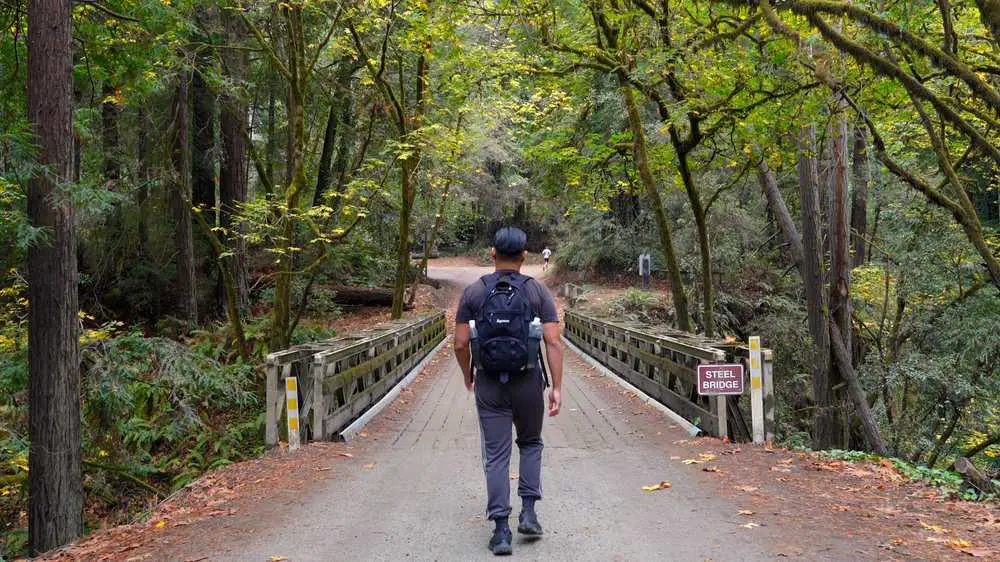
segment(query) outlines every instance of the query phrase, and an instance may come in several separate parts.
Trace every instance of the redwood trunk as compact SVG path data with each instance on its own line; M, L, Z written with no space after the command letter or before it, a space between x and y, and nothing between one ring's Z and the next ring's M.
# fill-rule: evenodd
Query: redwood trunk
M851 223L851 230L853 253L853 261L855 268L867 261L868 198L871 179L871 170L869 160L867 130L864 126L856 126L854 133L853 168L854 188L852 194Z
M804 255L802 240L779 188L777 181L766 162L762 160L758 166L758 178L771 210L774 214L785 243L785 252L791 262L800 269Z
M223 97L220 112L220 132L222 151L220 166L220 225L226 234L227 244L232 252L231 267L231 278L237 297L237 303L240 310L249 307L249 285L246 259L245 224L237 219L242 204L246 203L248 195L247 152L245 131L249 129L247 104L238 93L229 93ZM245 51L224 48L222 55L226 62L225 67L236 84L242 83L249 65L249 59ZM242 26L237 18L225 17L224 22L230 43L239 45L243 34Z
M216 190L215 185L215 115L216 105L214 96L205 79L204 72L210 63L206 55L201 55L191 83L191 95L193 138L191 165L191 175L192 201L195 206L202 207L210 225L215 225Z
M70 183L73 174L74 144L72 131L73 69L71 42L71 2L67 0L31 0L28 6L28 57L27 90L28 114L38 152L38 163L47 167L47 172L35 174L28 183L28 213L33 226L46 229L47 236L28 250L29 293L29 451L28 504L29 545L32 552L39 553L67 543L83 533L83 501L78 324L77 261L77 238L73 205L61 182Z
M177 304L178 314L192 329L197 323L197 299L193 241L191 201L191 160L189 119L187 107L188 89L188 76L184 70L178 73L178 82L173 103L173 119L172 158L174 169L174 185L171 195L171 204L175 226L175 236L177 279Z
M830 368L830 343L827 325L827 305L823 289L824 270L821 231L820 206L813 126L805 126L800 132L798 148L799 155L798 168L802 222L803 259L801 269L807 305L808 325L812 341L812 378L814 409L813 431L812 440L814 449L828 449L835 443L838 435L836 416L829 384Z

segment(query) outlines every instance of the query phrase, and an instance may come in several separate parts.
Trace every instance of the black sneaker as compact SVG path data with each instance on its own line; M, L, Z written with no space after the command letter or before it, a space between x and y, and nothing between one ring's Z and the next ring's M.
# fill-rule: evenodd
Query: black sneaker
M508 555L512 554L512 534L509 527L505 526L496 528L490 541L488 547L493 554L498 556L503 555Z
M518 533L531 536L539 536L543 535L543 530L534 511L529 511L525 510L520 513L519 518Z

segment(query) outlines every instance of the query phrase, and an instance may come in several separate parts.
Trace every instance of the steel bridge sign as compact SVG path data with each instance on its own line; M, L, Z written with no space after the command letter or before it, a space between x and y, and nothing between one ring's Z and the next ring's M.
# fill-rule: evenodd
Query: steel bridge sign
M698 365L697 369L698 393L702 395L741 395L744 391L744 370L742 364L721 364L719 365Z

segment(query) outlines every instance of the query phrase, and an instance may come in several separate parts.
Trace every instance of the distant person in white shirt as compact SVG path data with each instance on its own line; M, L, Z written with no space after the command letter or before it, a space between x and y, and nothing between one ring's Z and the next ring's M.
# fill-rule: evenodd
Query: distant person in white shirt
M543 261L544 259L543 271L547 270L549 266L550 257L551 257L552 252L547 246L543 249L542 253Z

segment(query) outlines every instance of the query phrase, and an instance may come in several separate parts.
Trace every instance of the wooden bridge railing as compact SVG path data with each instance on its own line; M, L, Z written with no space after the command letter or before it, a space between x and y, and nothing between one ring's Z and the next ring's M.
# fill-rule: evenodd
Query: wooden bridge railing
M285 379L290 376L298 377L300 441L331 439L385 395L445 337L445 320L443 311L427 316L396 321L349 336L305 344L268 355L267 359L265 444L268 448L277 445L280 433L287 427L281 421L286 413L285 392Z
M711 435L727 435L740 440L749 440L750 432L736 396L730 397L722 419L728 421L727 428L720 428L719 401L711 397L698 395L696 369L699 364L726 363L742 363L749 374L749 348L743 344L718 342L676 330L670 327L589 315L569 309L565 314L565 336L575 345L630 383ZM773 440L774 422L774 406L772 376L772 352L763 349L764 406L766 439Z

